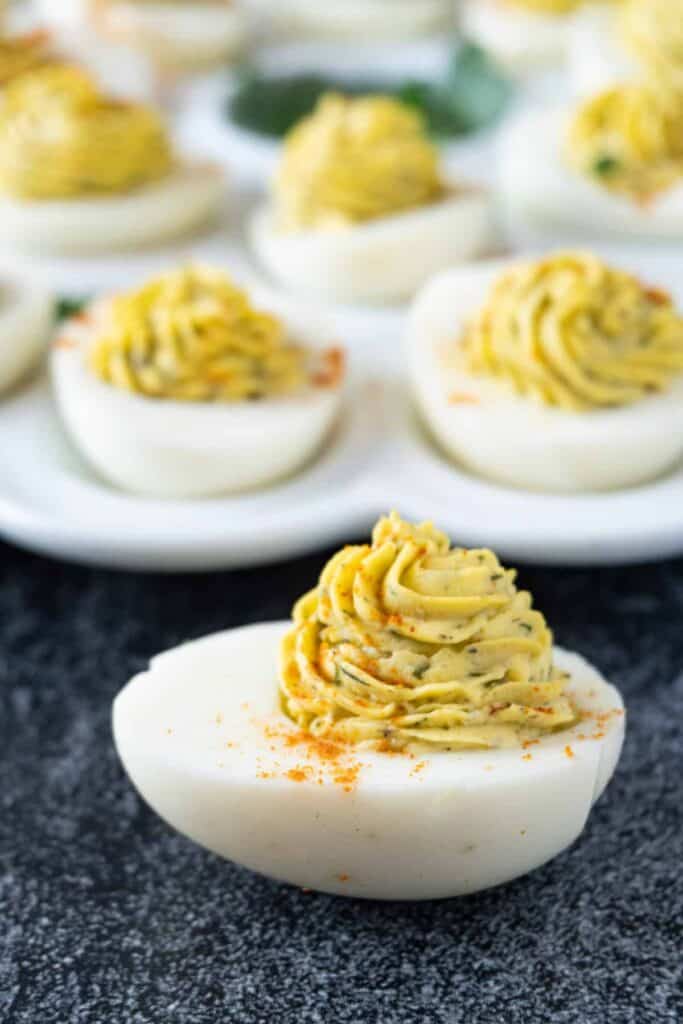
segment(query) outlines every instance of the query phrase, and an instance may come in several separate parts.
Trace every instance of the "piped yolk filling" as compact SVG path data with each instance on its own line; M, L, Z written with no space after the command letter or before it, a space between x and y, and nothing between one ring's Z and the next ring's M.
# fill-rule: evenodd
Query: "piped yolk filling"
M677 184L683 177L683 92L668 88L653 80L619 85L600 93L583 104L572 119L566 146L568 160L577 170L608 190L642 203Z
M667 388L675 374L683 373L683 320L666 294L643 286L634 276L609 267L590 254L569 252L514 266L497 280L485 305L471 321L453 354L456 361L463 357L468 371L500 379L518 394L574 412L629 404Z
M18 198L40 200L123 193L166 177L172 168L173 162L170 144L162 120L156 112L142 105L121 102L104 97L88 74L76 67L54 64L21 76L7 87L0 110L0 189Z
M515 746L575 724L578 713L564 692L566 679L552 664L552 636L541 613L533 609L530 593L516 590L514 571L503 568L492 551L451 548L448 538L430 524L412 526L393 515L376 523L371 544L343 548L326 564L317 587L295 604L292 628L283 640L280 656L280 695L284 712L313 737L394 750L417 747L445 750L471 750Z
M309 355L304 348L289 342L284 324L276 317L253 308L246 294L218 271L205 268L183 270L160 277L134 292L116 297L108 308L87 355L90 371L110 385L151 398L190 401L238 402L292 394L303 389L309 381Z
M683 0L626 0L619 13L617 27L620 38L639 63L647 79L661 83L661 88L683 89Z
M291 131L284 144L284 154L275 180L274 195L278 227L283 231L347 227L429 204L443 196L444 186L440 175L438 151L427 137L419 114L396 100L381 95L352 99L329 93L320 100L313 114L301 122Z

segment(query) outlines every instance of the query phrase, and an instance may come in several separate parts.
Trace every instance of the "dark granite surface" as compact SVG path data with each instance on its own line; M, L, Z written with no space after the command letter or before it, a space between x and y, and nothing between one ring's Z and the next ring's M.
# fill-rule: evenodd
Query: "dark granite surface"
M324 554L252 572L163 578L99 572L59 565L0 545L0 1020L13 1024L210 1024L404 1024L550 1024L665 1024L683 1019L683 847L683 562L596 572L524 569L521 576L554 626L559 642L583 652L623 689L630 709L628 736L621 767L578 844L544 868L513 884L465 899L426 904L367 903L311 894L278 885L215 858L173 833L139 801L117 763L109 733L109 703L120 686L158 650L231 624L284 617L293 599L317 576Z

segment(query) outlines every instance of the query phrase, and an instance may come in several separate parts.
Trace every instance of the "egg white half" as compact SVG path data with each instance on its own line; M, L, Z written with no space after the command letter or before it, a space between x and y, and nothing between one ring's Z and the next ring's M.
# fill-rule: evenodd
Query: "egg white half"
M60 28L69 27L78 27L87 24L91 16L93 5L93 0L34 0L34 7L42 23Z
M225 197L224 170L214 165L184 163L161 180L124 194L105 196L47 200L22 200L6 196L0 197L0 247L57 254L80 254L131 249L178 237L206 223L218 213Z
M572 20L568 46L569 68L573 91L580 96L588 97L619 83L632 80L639 70L637 63L617 38L615 22L615 11L609 8L589 7L577 14Z
M282 233L275 228L272 207L265 205L255 211L248 224L248 234L257 257L271 275L292 290L340 301L377 301L397 299L412 295L432 275L447 266L480 256L493 245L496 237L491 197L484 190L462 189L449 197L424 207L336 230L308 230L295 233Z
M49 293L33 284L19 279L8 278L3 275L0 279L0 393L8 390L29 372L38 362L45 350L54 323L54 300Z
M624 732L623 706L619 693L579 656L556 649L557 667L572 673L568 691L591 719L524 749L392 756L367 750L345 753L339 762L321 762L305 744L292 741L298 731L277 708L276 648L288 623L268 623L219 633L164 653L152 661L149 670L133 678L114 700L113 729L118 753L131 780L146 801L172 826L212 851L270 877L325 892L379 899L432 899L466 894L511 880L543 864L571 844L581 834L591 808L611 778L619 758Z
M246 42L246 20L239 7L198 2L188 2L180 5L161 2L146 4L136 4L121 0L108 7L102 17L105 29L134 45L146 48L150 54L167 64L190 69L210 66L236 55Z
M413 387L422 418L442 448L459 463L479 475L515 487L552 492L604 491L632 486L654 478L671 468L683 455L683 374L675 379L669 390L624 407L575 413L547 406L511 393L502 381L445 367L443 355L462 334L465 323L482 306L505 265L498 263L478 268L453 269L439 276L418 295L410 315L407 337L408 355Z
M683 185L674 186L643 205L623 196L613 194L569 166L563 151L572 113L565 108L552 108L547 110L527 112L512 120L503 134L499 158L501 194L509 214L536 227L564 227L593 238L609 235L625 238L680 240L683 236Z
M287 4L276 0L260 0L259 9L270 18L277 33L301 39L320 39L364 42L372 40L413 38L443 29L450 23L452 0L322 0L288 0Z
M463 11L463 27L466 34L489 52L502 64L512 71L519 72L527 71L550 65L564 57L568 46L571 18L567 15L544 15L514 9L499 0L466 0Z
M320 388L308 387L299 394L250 402L198 402L152 399L109 385L95 376L86 366L87 349L96 336L103 309L96 307L87 315L65 324L53 347L50 360L52 382L61 416L74 443L94 469L115 486L140 495L167 498L193 498L233 493L260 487L295 472L317 452L337 417L341 399L341 386ZM326 348L331 340L302 316L288 322L293 338L313 348Z

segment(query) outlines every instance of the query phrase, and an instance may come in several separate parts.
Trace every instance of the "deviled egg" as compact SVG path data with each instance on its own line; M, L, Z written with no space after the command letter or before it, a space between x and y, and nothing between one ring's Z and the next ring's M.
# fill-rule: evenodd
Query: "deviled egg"
M659 79L683 90L683 0L624 0L620 3L601 7L588 6L573 22L569 49L570 69L575 90L581 95L589 95L617 84L639 78Z
M236 55L242 48L246 40L246 19L239 5L231 0L119 0L98 0L96 7L97 24L104 33L120 41L145 51L157 65L170 70L185 71L199 70L220 64Z
M52 379L59 409L76 446L103 477L119 487L143 495L181 498L217 495L261 486L295 471L317 452L337 417L343 376L343 355L339 349L323 347L327 341L305 318L285 320L253 307L247 295L218 270L199 268L168 273L135 290L97 303L65 326L52 349Z
M610 234L643 238L680 238L683 234L683 93L653 80L620 84L581 103L576 111L559 108L524 113L511 123L503 136L500 158L502 193L510 214L538 226L562 226L592 234Z
M543 66L549 66L564 58L569 44L573 17L580 8L586 5L586 0L464 0L463 25L466 34L487 50L502 64L514 71L526 71Z
M10 389L36 366L45 350L53 327L54 317L54 300L44 289L18 278L0 273L0 393Z
M22 76L7 86L0 111L0 245L72 253L140 246L180 235L204 223L218 212L224 196L223 171L212 165L185 162L174 154L162 119L152 108L104 96L88 73L71 65L52 64Z
M667 471L683 454L683 317L675 309L668 295L586 253L568 251L537 260L447 272L429 284L415 301L408 333L409 358L416 397L423 420L443 449L459 463L480 475L516 487L555 492L599 491L636 485Z
M295 605L292 623L268 623L216 634L159 655L117 695L113 711L114 738L125 769L143 798L171 825L214 852L273 878L326 892L379 899L429 899L466 894L516 878L548 861L576 840L616 768L624 733L624 709L619 693L579 656L555 647L544 618L491 551L451 548L447 537L430 524L410 525L393 515L376 523L371 544L344 547L326 566L316 587Z
M419 114L390 97L372 96L353 99L330 93L321 99L313 114L299 123L286 139L270 202L255 211L248 228L254 251L271 274L289 287L342 301L385 300L409 296L438 269L480 255L493 241L491 200L484 190L448 182L442 174L438 151L426 136Z
M276 33L302 40L331 40L364 43L370 41L398 40L416 38L441 31L452 23L453 0L324 0L288 0L287 4L276 0L252 0L252 4L262 15L270 20Z

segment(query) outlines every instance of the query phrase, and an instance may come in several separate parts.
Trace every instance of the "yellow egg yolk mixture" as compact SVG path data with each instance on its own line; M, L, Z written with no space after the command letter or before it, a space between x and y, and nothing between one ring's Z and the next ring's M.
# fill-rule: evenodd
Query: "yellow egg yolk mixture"
M596 408L625 405L665 389L674 375L683 371L683 320L666 294L644 286L632 275L609 267L590 254L568 252L514 266L499 278L482 309L467 326L456 351L470 372L499 378L517 393L546 404L577 412Z
M131 392L157 399L238 402L294 393L304 388L308 380L307 350L288 341L284 324L277 317L253 308L245 292L236 287L223 273L206 268L181 270L159 277L137 291L116 297L107 309L88 354L89 368L103 381Z
M534 14L553 15L565 15L573 12L579 8L584 2L584 0L502 0L504 6L520 9Z
M578 714L564 693L565 677L553 667L552 635L542 614L532 608L532 595L515 587L515 571L503 568L492 551L451 548L448 537L428 523L414 526L393 515L376 523L371 544L345 547L326 564L317 587L295 604L292 628L283 640L280 655L280 693L283 710L295 722L315 737L394 750L417 746L443 750L469 750L515 746L576 722Z
M621 84L600 93L582 104L572 119L566 145L567 159L572 166L602 187L644 204L654 196L678 183L683 176L683 92L661 87L661 83L644 81Z
M159 115L145 106L117 101L104 96L87 73L73 66L54 64L21 76L7 87L0 110L0 189L18 198L40 200L123 193L163 178L172 169L172 153L164 125Z
M403 104L389 97L371 96L355 99L329 93L320 100L313 114L301 121L288 135L274 187L274 195L278 227L284 231L343 227L373 220L429 204L442 197L445 188L440 176L438 151L427 137L419 114Z

